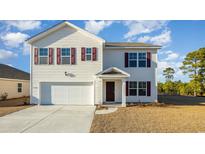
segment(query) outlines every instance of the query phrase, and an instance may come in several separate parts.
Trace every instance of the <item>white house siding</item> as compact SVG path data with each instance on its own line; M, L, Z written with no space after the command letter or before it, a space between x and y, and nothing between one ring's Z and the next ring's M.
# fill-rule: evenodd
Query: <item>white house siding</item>
M120 80L114 80L110 79L109 81L109 79L105 80L104 78L103 83L103 102L106 102L106 82L115 82L115 102L122 102L122 81Z
M42 82L94 82L95 78L95 74L99 73L102 69L102 56L103 42L92 38L86 35L67 26L65 26L59 30L50 34L44 38L41 39L35 42L31 45L31 58L33 61L34 53L34 48L50 48L48 47L54 48L54 65L35 65L31 61L32 65L31 69L32 77L32 87L31 91L32 95L31 103L39 103L40 95L39 90L41 81ZM76 47L76 64L72 65L56 65L56 48L62 48L65 47ZM81 61L81 47L97 47L97 61ZM96 86L95 89L99 89L95 91L96 98L94 102L98 103L102 100L100 88L101 82L97 82L94 85ZM66 71L75 75L73 77L68 77L64 75Z
M155 49L149 49L149 50L151 53L151 59L152 59L150 68L141 68L135 67L137 68L131 68L129 67L125 68L124 63L124 53L127 52L145 52L148 50L144 49L104 49L103 69L106 69L110 67L116 67L120 69L125 71L130 74L130 77L126 80L133 81L151 81L151 96L127 96L126 99L127 102L139 102L137 101L146 102L152 102L157 101L157 50Z
M2 93L6 93L4 92L8 93L8 97L7 98L9 99L14 98L18 98L26 96L29 96L29 80L23 80L7 79L0 79L0 96ZM22 92L20 93L18 93L18 83L22 83Z

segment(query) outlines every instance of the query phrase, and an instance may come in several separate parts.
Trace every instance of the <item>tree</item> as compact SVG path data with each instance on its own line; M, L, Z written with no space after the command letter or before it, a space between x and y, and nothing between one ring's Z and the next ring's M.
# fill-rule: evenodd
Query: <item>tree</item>
M199 50L188 53L185 58L183 62L183 65L179 68L184 71L183 72L184 74L188 74L191 79L191 83L190 81L191 87L192 87L194 92L194 96L196 96L198 92L199 93L202 95L204 93L205 79L205 48L200 48Z
M181 95L185 95L185 83L183 83L180 79L179 81L175 81L176 94Z
M173 68L169 67L164 70L163 71L163 76L165 76L166 80L166 81L170 81L173 80L175 71Z
M165 93L169 95L173 95L177 94L177 90L175 82L170 81L166 81L163 86L163 89Z
M159 82L158 83L158 93L160 94L164 94L163 83Z

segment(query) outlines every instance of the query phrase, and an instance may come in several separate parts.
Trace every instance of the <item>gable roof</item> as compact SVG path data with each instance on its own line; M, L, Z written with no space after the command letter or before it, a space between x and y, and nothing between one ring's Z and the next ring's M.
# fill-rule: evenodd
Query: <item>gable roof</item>
M105 42L105 40L85 30L67 21L63 21L59 23L39 33L33 36L26 40L26 42L30 44L37 40L38 40L50 34L51 33L56 31L65 26L67 26L77 30L88 36L89 36L95 39L100 41Z
M130 74L118 68L114 67L110 67L110 68L104 70L98 73L97 76L102 77L106 77L111 76L109 77L113 76L114 78L114 76L125 77L129 77L130 75Z
M30 74L21 70L15 68L4 64L0 64L0 78L13 79L28 80L30 80Z
M161 46L157 45L148 44L144 43L130 42L106 42L105 45L105 47L110 48L125 47L131 48L132 47L147 48L145 47L152 48L161 48Z

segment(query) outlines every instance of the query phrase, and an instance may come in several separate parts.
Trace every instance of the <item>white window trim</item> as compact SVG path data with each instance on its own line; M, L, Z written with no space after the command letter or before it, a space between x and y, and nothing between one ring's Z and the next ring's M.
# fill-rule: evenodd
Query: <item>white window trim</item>
M139 68L147 68L147 52L139 52L138 55L138 64L137 64ZM145 57L146 55L145 59L140 59L139 58L139 54L141 53L145 53ZM140 67L139 65L139 61L144 61L145 60L145 67Z
M147 68L147 52L129 52L128 55L128 67L133 68ZM130 59L130 53L136 53L137 54L137 58L135 59ZM136 67L131 67L130 65L130 61L136 61L137 65L136 63ZM145 61L145 67L139 67L139 61ZM139 59L139 54L141 53L145 53L145 59Z
M86 49L85 47L85 61L93 61L93 48L91 48L87 47ZM91 53L89 54L87 54L87 49L91 49ZM91 59L89 60L87 60L87 55L91 55Z
M147 82L145 81L138 81L138 96L147 96ZM146 87L144 88L139 88L139 83L141 82L145 82ZM141 89L145 89L145 95L139 95L139 90Z
M134 68L138 67L138 53L136 52L129 52L128 55L128 67ZM135 59L130 59L130 54L133 53L137 54L137 58ZM136 67L134 67L130 66L130 61L136 61Z
M138 96L138 82L136 81L128 81L128 96ZM137 83L137 87L135 88L130 88L130 82L136 82ZM130 89L133 90L131 89L136 89L136 95L130 95Z
M71 48L61 48L61 52L60 57L61 55L61 60L60 64L63 65L71 65ZM69 49L70 51L70 56L63 56L62 55L62 49ZM67 57L68 58L69 57L70 61L70 63L68 64L63 64L62 61L62 57Z
M17 83L17 92L20 93L24 92L23 91L23 83L21 83ZM21 90L21 92L18 91L19 89L20 88ZM22 86L19 87L19 84Z
M48 65L49 63L49 49L47 48L39 48L38 60L39 58L38 63L40 65ZM40 54L40 49L47 49L47 56L41 56ZM47 59L47 63L45 64L41 64L40 62L40 58L42 57L46 57Z

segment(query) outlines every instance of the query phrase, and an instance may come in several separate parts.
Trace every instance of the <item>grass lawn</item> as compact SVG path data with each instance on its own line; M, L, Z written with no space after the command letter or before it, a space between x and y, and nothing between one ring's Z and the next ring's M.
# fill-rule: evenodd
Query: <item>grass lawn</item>
M173 133L197 132L205 132L205 107L202 100L201 103L196 103L196 105L190 104L186 105L186 103L182 104L183 99L181 99L181 96L178 96L180 101L179 102L180 105L175 105L178 103L173 104L173 100L178 101L176 97L169 96L162 99L170 105L160 106L136 106L132 107L120 108L115 112L109 114L99 115L95 115L90 132L104 132L108 133L115 132L123 133L129 132L138 133L149 133L153 132L159 133L163 133L168 132ZM165 101L166 98L168 99L172 98L172 103L168 103L169 99ZM204 102L205 104L205 98L203 98ZM196 97L195 100L196 102Z
M33 106L31 105L24 105L24 102L25 98L16 98L18 99L13 99L2 101L0 101L0 117L14 112L27 108Z

